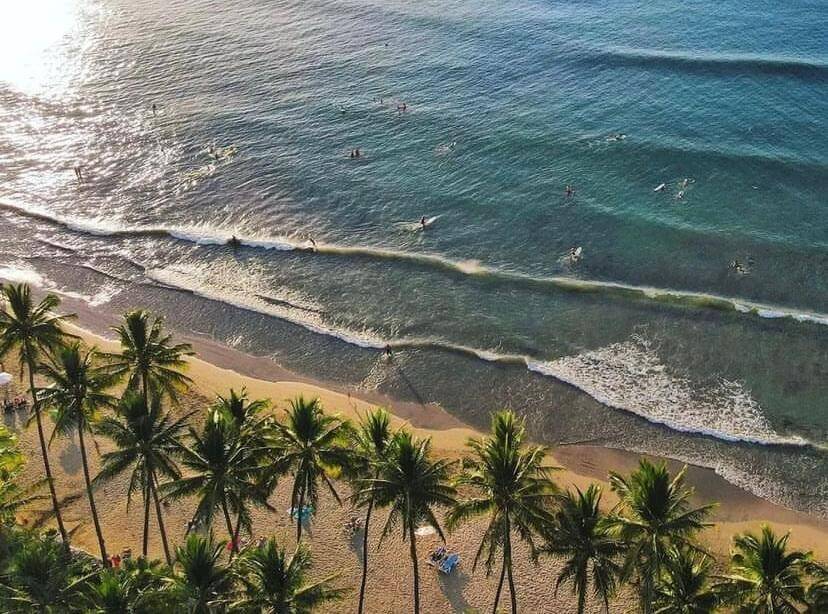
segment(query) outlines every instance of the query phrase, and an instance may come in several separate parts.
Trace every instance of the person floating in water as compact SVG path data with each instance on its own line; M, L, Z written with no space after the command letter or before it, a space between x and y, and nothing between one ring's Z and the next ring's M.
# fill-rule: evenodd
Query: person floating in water
M571 247L569 251L568 258L571 264L576 264L581 258L581 251L579 247Z
M730 263L730 268L738 274L746 274L747 272L746 268L742 264L739 260L735 259Z
M407 111L407 104L404 102L397 105L397 109L399 113L403 113Z
M571 198L574 194L575 190L573 186L568 184L565 189L565 193L567 198Z
M393 357L392 351L390 345L386 344L384 350L384 355L387 361L392 361Z
M154 116L157 115L157 106L154 102L152 105L152 111Z
M228 240L227 244L232 247L234 248L239 247L241 243L239 239L234 235L233 234L229 240Z

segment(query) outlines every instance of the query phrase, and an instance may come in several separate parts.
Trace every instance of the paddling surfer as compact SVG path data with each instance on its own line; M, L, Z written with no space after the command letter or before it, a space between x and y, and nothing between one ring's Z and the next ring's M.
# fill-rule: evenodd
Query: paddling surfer
M422 216L420 222L421 226L423 230L425 229L427 225L427 221L426 216Z

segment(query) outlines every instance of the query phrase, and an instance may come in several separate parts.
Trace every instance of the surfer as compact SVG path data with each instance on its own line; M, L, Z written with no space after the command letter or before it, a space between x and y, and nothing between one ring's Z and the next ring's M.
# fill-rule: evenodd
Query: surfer
M576 264L581 259L582 247L571 247L569 251L568 258L571 264Z
M312 237L309 237L308 241L309 241L312 247L311 246L311 251L313 252L317 252L317 245L315 241Z
M683 199L685 195L685 191L684 190L680 190L676 195L676 197L674 197L678 200L682 200Z
M730 263L730 268L738 274L746 274L746 270L739 260L735 259Z
M233 248L238 248L241 244L240 240L234 235L232 235L230 239L226 243Z
M427 225L427 220L426 216L422 216L420 222L422 229L425 229Z
M567 198L571 198L574 194L575 190L573 186L568 184L565 189L565 193Z

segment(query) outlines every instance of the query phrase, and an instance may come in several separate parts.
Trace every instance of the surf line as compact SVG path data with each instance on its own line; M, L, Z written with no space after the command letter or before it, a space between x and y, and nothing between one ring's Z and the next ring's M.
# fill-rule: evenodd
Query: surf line
M635 416L652 424L657 424L674 431L703 436L726 441L767 446L780 446L820 448L820 446L799 437L771 436L764 438L689 425L643 411L634 405L611 399L588 383L583 382L557 365L557 359L546 360L523 354L486 350L431 337L386 339L369 331L357 332L338 328L314 318L308 318L306 311L300 315L296 309L288 310L280 309L278 305L251 300L245 300L244 296L229 296L162 272L149 271L148 279L160 287L200 297L207 300L226 304L255 314L268 316L317 334L334 338L349 345L368 350L381 351L388 349L397 351L408 350L428 350L451 353L507 367L517 367L580 391L606 407Z
M639 286L617 282L586 280L563 276L539 276L492 267L475 260L455 260L435 254L397 251L388 249L295 241L287 238L264 238L239 236L239 246L256 249L392 260L437 268L453 273L510 283L550 287L572 293L601 294L622 299L647 301L690 308L734 312L766 319L780 319L828 326L828 314L804 311L729 297L688 291ZM202 246L226 246L233 235L221 232L211 232L201 229L184 229L163 227L111 228L98 226L93 222L69 220L34 207L0 200L0 208L63 226L71 230L97 236L127 237L142 236L168 238Z

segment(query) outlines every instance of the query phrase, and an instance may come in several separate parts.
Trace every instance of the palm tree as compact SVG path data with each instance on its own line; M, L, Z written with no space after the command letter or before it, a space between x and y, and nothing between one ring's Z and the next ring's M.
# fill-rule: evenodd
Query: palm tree
M190 344L172 344L172 337L163 330L163 318L157 317L150 322L151 314L144 310L134 310L124 314L124 323L112 329L118 334L122 349L120 354L111 354L113 372L119 375L128 377L128 386L133 389L140 387L145 398L149 398L151 389L167 395L175 403L179 391L190 386L193 381L181 372L187 365L185 358L194 354Z
M397 524L401 524L403 541L408 540L414 578L414 613L420 614L419 586L419 572L416 546L415 529L420 524L429 524L445 542L445 537L435 514L435 507L450 507L454 505L456 492L449 482L450 463L445 460L432 460L430 456L430 439L417 440L407 431L400 431L395 434L389 447L387 461L382 464L379 477L368 482L377 505L383 507L391 507L380 538L380 545Z
M671 548L668 552L665 561L664 572L656 588L655 606L655 614L709 614L714 611L718 601L716 594L709 588L708 581L710 576L711 560L707 555L686 549Z
M390 425L390 414L383 408L378 408L360 419L359 428L353 431L353 442L355 453L355 460L359 462L356 473L361 479L378 478L381 465L386 459L386 455L392 436ZM364 525L362 550L363 554L361 579L358 610L359 614L363 613L368 567L368 545L370 521L374 504L373 492L369 490L367 502L363 502L367 508Z
M230 516L231 512L239 516L241 522L250 527L249 508L251 504L273 510L267 500L270 491L262 485L261 475L264 470L263 456L264 448L257 454L252 454L235 424L219 411L213 409L209 413L200 433L190 427L189 431L191 446L182 446L180 452L182 464L189 470L188 474L164 485L162 489L165 499L175 500L190 496L197 496L199 501L190 526L210 527L216 511L222 510L233 554L239 547L234 541L236 534Z
M472 487L476 495L457 504L448 516L447 525L451 530L460 523L487 514L489 521L474 559L473 570L485 552L485 561L487 577L491 573L498 550L502 549L501 571L492 612L497 610L505 576L508 575L512 613L518 610L512 570L512 535L514 531L535 550L533 535L551 522L551 516L546 507L554 497L557 488L549 476L549 469L543 466L546 451L544 447L524 445L525 425L512 411L503 411L492 415L491 436L484 439L471 439L467 444L474 456L464 462L464 469L455 484L460 487Z
M142 554L146 557L148 548L150 502L154 501L159 529L167 562L171 565L171 557L158 493L159 478L176 479L181 476L174 459L179 450L179 440L185 431L187 420L191 414L175 419L168 413L163 412L160 398L155 395L148 404L145 397L134 391L126 391L118 406L116 415L104 418L97 424L97 431L115 444L117 450L103 454L102 469L92 484L107 482L131 469L131 474L127 494L127 510L133 494L140 486L144 502L144 525Z
M307 401L301 396L291 401L285 424L274 423L277 436L275 443L280 452L279 460L283 469L292 472L294 479L291 497L291 506L297 522L297 543L301 540L302 524L306 501L314 510L318 503L320 481L324 482L336 500L341 504L341 500L330 478L332 472L347 467L351 461L351 454L345 444L348 426L337 417L324 414L318 399Z
M33 409L37 424L39 440L46 478L49 488L55 518L60 536L66 548L69 549L69 540L63 521L57 496L47 450L39 403L34 382L34 373L42 358L50 353L64 341L67 336L62 329L63 322L73 316L62 316L54 314L54 310L60 305L60 299L53 294L47 294L39 304L34 305L29 285L24 284L2 286L1 296L4 307L0 312L0 359L13 350L18 349L21 374L25 366L29 377L29 390L32 397Z
M284 549L278 547L276 540L272 538L263 544L246 552L239 558L237 571L244 588L244 596L232 604L232 609L247 612L257 612L275 614L308 614L324 604L341 599L346 591L330 584L338 575L332 575L314 582L308 582L306 576L312 565L310 552L305 544L300 542L292 555L288 557Z
M217 400L213 407L214 411L221 412L239 431L241 449L247 456L243 464L254 465L262 463L257 479L261 490L272 493L276 486L281 471L278 463L274 463L270 453L267 449L267 435L271 432L272 418L264 414L269 406L268 400L250 400L244 387L239 394L232 389L227 397L217 395ZM242 526L242 515L238 514L232 540L232 544L238 544L240 531Z
M810 553L787 549L789 533L779 537L767 526L763 526L759 537L749 532L735 536L731 557L730 574L721 577L715 588L725 603L738 606L736 611L757 614L786 614L798 612L798 606L805 604L805 592L803 577L810 560Z
M708 505L692 509L689 500L694 491L685 485L686 466L672 480L664 462L654 465L645 459L641 459L638 469L626 478L614 472L610 474L610 484L619 497L619 503L607 522L616 537L627 543L628 551L622 572L622 580L633 579L638 589L642 611L646 614L652 613L656 581L661 577L668 550L673 547L701 550L693 541L695 534L709 524L703 521L714 506Z
M623 544L609 534L605 526L605 516L600 512L601 488L592 483L584 493L578 487L573 494L570 490L557 496L558 506L554 520L547 531L547 542L542 551L549 555L566 557L566 561L557 578L555 592L564 582L571 581L578 600L578 614L584 611L591 573L594 595L601 598L607 611L609 610L609 600L615 590L621 567L618 561L624 550Z
M120 569L106 569L91 583L92 587L87 596L89 609L84 611L99 614L155 614L162 612L175 611L177 604L172 591L167 590L170 580L170 570L158 561L140 558L124 560Z
M0 600L0 606L5 601L4 611L54 613L61 612L81 612L78 602L96 572L83 569L81 565L75 561L63 545L59 545L51 538L32 535L24 538L18 549L12 556L7 570L0 582L5 594Z
M104 539L92 489L85 439L85 434L91 431L97 413L100 408L114 405L114 398L104 391L116 382L114 376L104 367L96 365L97 351L94 347L83 354L77 341L67 346L57 349L54 359L39 366L37 372L53 383L49 387L40 390L40 398L44 407L51 407L55 409L55 428L51 440L58 434L67 435L77 431L87 495L104 567L109 564Z
M805 611L808 614L818 614L821 612L828 612L828 567L811 561L808 566L808 573L812 576L813 580L806 591L806 601L808 605Z
M211 535L207 537L196 534L189 534L183 546L176 547L176 574L172 582L172 587L178 598L184 611L193 614L210 614L227 601L233 582L231 570L219 563L224 547L224 542L215 543Z

